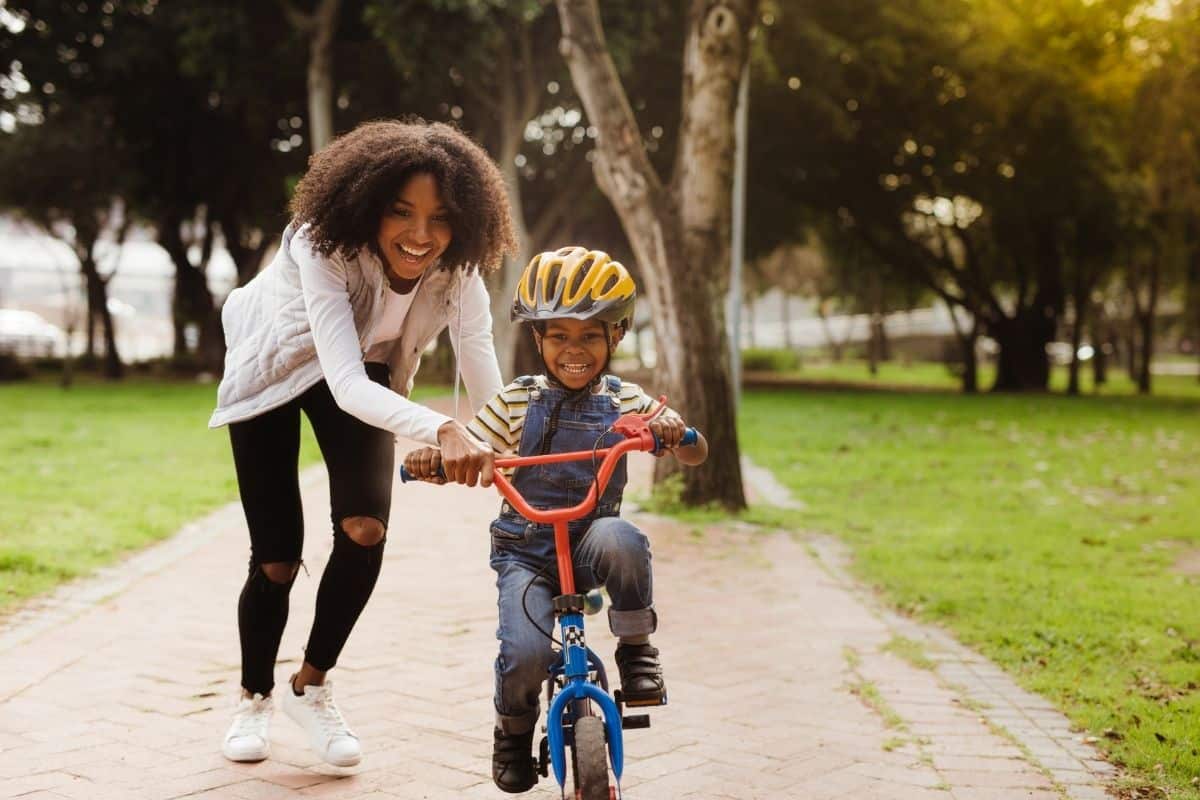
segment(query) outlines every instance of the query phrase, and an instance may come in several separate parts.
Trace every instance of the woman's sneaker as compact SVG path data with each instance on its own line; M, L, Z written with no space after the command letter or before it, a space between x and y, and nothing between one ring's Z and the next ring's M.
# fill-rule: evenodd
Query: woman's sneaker
M344 767L354 766L361 761L361 748L357 736L350 730L333 700L332 693L332 681L320 686L312 685L305 686L303 696L296 695L289 680L281 701L283 711L306 731L312 747L324 761L335 766Z
M251 697L241 696L231 725L226 734L222 747L222 754L230 760L237 762L258 762L268 758L270 749L269 734L270 721L273 711L272 697L256 693Z

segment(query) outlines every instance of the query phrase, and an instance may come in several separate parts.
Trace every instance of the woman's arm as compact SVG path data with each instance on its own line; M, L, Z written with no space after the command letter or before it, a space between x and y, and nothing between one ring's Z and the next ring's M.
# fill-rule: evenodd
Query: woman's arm
M490 299L481 275L476 271L465 278L462 283L461 302L458 312L451 314L449 325L451 342L456 351L472 411L479 411L488 400L501 393L504 386L496 355L492 331L492 317L490 311Z
M346 286L345 264L341 258L327 258L313 251L304 226L290 241L289 252L298 267L307 314L321 368L336 403L342 409L370 425L390 431L395 435L434 445L438 443L438 431L450 418L409 400L393 391L370 380L364 368L359 338Z

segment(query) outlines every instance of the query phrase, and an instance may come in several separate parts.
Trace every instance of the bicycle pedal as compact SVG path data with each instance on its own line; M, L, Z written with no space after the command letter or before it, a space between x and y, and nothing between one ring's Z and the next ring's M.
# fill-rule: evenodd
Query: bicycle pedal
M638 715L627 715L622 717L622 729L638 729L650 727L650 718L648 714L640 714Z
M665 694L659 697L637 699L626 696L621 698L617 701L622 703L627 707L655 707L667 705L667 698Z

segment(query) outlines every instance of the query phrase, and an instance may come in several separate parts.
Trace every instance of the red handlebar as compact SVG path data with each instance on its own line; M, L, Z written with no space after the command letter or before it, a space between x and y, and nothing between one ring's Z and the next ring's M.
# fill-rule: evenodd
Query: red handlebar
M625 440L611 447L593 451L578 451L531 456L496 459L493 465L498 469L582 460L598 457L602 458L596 481L592 484L586 497L576 506L539 511L531 507L500 471L494 473L494 484L502 494L522 516L533 522L549 524L565 522L584 517L594 509L600 495L605 490L620 457L631 451L651 451L656 449L657 443L648 423L666 409L665 396L660 396L657 408L645 414L629 413L621 416L612 426L614 431L625 436Z

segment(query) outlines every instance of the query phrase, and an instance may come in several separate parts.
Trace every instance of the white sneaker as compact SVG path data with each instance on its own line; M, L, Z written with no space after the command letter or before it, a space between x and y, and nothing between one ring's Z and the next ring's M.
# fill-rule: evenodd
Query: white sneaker
M323 760L335 766L345 767L357 765L361 759L361 748L357 736L350 730L333 700L332 693L332 681L320 686L311 685L304 687L304 696L296 696L289 682L282 694L282 710L307 732L312 747Z
M237 762L257 762L268 758L270 749L269 729L273 708L271 697L256 693L248 698L242 695L237 706L232 723L226 734L222 747L222 752L227 759Z

